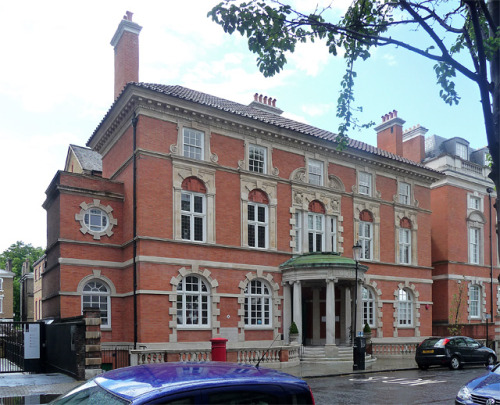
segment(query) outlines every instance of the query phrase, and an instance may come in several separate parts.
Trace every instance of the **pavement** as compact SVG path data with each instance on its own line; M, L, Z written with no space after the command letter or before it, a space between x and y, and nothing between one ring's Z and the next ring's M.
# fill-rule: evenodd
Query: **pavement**
M42 404L50 402L55 396L66 392L82 383L62 373L33 374L17 372L15 373L0 373L0 405L6 403ZM283 371L301 378L309 378L380 372L385 371L389 372L417 368L413 357L409 358L395 357L393 358L384 358L368 361L365 365L365 370L353 370L352 362L346 361L337 361L333 362L323 361L318 361L307 363L303 362L296 366L286 367ZM4 398L23 397L25 402L13 402L9 400L4 402Z

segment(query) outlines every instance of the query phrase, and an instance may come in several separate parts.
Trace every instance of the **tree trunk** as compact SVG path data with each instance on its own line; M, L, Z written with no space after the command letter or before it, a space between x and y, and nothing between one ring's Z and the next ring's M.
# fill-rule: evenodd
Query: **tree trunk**
M493 163L490 177L493 181L495 185L497 194L500 189L500 149L499 145L500 139L500 51L497 51L490 64L490 74L493 87L492 103L493 121L493 139L488 139L489 147ZM488 1L488 8L491 15L496 26L500 26L500 1ZM496 231L498 248L497 252L500 252L500 239L498 233L500 229L500 205L497 201L495 205L497 216L497 222ZM493 38L496 33L491 30L490 34Z

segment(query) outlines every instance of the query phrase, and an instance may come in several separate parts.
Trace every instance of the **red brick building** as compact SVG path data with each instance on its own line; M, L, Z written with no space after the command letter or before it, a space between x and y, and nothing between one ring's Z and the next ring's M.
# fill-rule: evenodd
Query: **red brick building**
M433 282L432 286L433 308L433 335L445 335L451 332L489 340L499 340L500 330L494 328L499 326L500 293L498 286L499 268L497 244L496 213L494 206L496 195L492 181L489 179L488 148L472 149L467 140L457 137L448 139L435 135L425 138L428 129L418 125L403 131L404 120L399 120L400 128L394 131L394 135L384 137L383 124L377 128L379 132L378 144L391 153L399 153L412 160L420 162L427 167L440 171L445 175L431 186L432 250ZM390 120L386 115L383 120Z
M433 262L430 252L434 252L431 188L446 176L405 155L401 120L395 112L386 115L377 129L382 150L352 139L344 150L338 150L333 133L282 117L274 99L257 94L248 106L182 87L138 82L138 36L141 29L127 13L111 42L115 49L115 101L90 138L79 162L81 167L98 152L103 162L96 170L72 170L76 157L68 155L66 169L57 173L47 190L47 261L43 276L43 317L63 318L79 315L85 305L101 308L103 343L128 344L143 348L175 349L209 347L209 338L226 337L229 347L267 347L277 335L287 342L290 323L296 322L304 345L324 345L326 357L335 357L339 346L350 343L350 330L360 331L365 323L371 324L375 343L419 342L422 336L432 335L433 305ZM358 243L362 246L359 267L352 258L352 247Z

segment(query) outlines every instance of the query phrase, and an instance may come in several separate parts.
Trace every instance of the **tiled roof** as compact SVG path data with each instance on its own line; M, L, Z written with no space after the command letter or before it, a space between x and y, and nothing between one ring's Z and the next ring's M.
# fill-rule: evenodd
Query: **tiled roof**
M176 85L165 85L149 83L143 83L129 82L122 92L130 86L146 89L184 100L214 108L281 128L293 131L320 139L334 142L337 134L303 123L289 119L279 115L204 93ZM439 173L421 164L353 139L349 139L348 147L375 155L394 160L422 168L437 173ZM88 146L91 141L113 108L113 105L101 122L87 143Z
M100 154L88 148L80 146L74 145L70 145L70 146L81 165L83 170L88 171L98 171L102 172L102 158Z

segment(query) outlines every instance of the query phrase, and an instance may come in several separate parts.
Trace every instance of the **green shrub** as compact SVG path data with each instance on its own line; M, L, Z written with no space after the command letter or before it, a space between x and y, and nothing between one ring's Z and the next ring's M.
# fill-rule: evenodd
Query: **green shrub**
M292 322L289 329L289 333L292 334L297 334L299 333L297 325L292 320Z

